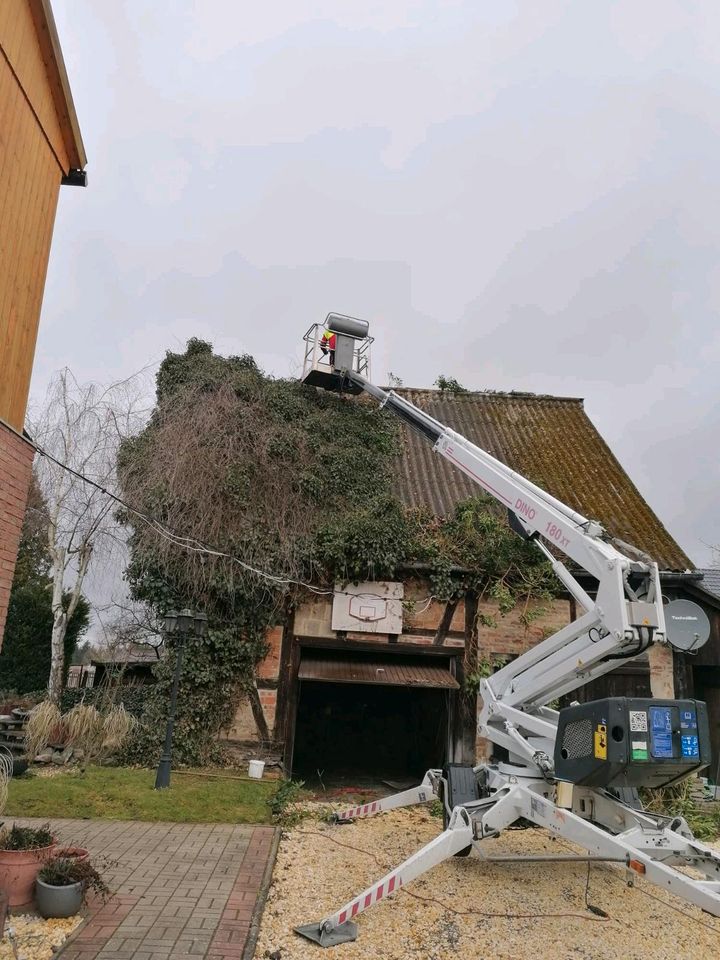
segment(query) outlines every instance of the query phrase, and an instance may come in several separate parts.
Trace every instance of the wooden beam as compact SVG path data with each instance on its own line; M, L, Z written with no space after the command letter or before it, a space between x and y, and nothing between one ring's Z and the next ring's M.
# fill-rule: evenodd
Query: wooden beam
M291 649L293 640L295 619L295 608L287 608L282 632L280 658L278 672L278 690L273 738L276 742L282 737L287 723L287 700L290 681Z
M477 672L478 664L478 598L476 593L468 592L465 596L465 645L463 663L463 673L465 680ZM462 717L462 762L475 763L476 738L477 730L477 694L471 691L463 690L461 695L462 705L461 709Z
M443 644L446 638L459 601L456 599L447 602L443 615L434 637L433 644L437 646Z
M412 636L429 637L434 638L437 634L437 629L433 629L417 627L412 627L399 636ZM464 630L448 629L446 639L451 639L464 640Z
M446 658L450 655L456 655L455 651L459 652L461 648L439 648L429 644L398 643L397 645L391 645L386 642L367 642L352 640L341 640L333 638L300 636L296 638L300 646L304 647L373 653L380 654L384 652L396 654L409 654L427 656L441 656Z
M290 678L288 686L286 717L284 732L283 764L286 776L290 778L293 772L294 742L296 727L297 713L301 682L298 677L301 654L301 645L294 637L291 644L290 673Z
M61 127L63 140L68 156L71 168L83 169L87 163L87 159L57 31L50 0L29 0L30 9L37 33L38 42L45 67L57 116Z
M464 681L463 660L459 653L450 662L452 672L459 685L459 690L450 691L449 700L449 715L448 720L450 731L451 748L448 758L449 762L457 763L462 762L463 748L463 711Z

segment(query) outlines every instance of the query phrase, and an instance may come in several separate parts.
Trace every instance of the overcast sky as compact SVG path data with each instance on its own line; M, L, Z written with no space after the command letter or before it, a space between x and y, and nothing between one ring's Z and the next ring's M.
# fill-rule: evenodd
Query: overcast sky
M265 4L231 0L52 0L87 153L90 186L61 192L36 358L33 393L41 393L52 370L68 364L79 378L106 381L132 372L198 335L226 353L251 352L270 373L297 372L302 333L331 309L369 319L376 340L374 380L394 371L407 385L429 386L441 372L475 389L521 390L585 397L587 411L649 502L696 563L709 562L707 543L720 543L718 361L720 357L720 5L712 1L506 0L269 0Z

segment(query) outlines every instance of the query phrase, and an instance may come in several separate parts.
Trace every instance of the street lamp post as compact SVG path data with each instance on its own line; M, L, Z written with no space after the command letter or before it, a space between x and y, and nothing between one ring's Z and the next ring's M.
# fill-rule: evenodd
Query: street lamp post
M175 666L166 731L164 749L157 769L155 790L170 787L170 781L172 754L172 744L179 684L182 668L182 662L185 640L191 634L197 637L207 636L208 621L207 614L195 613L189 609L184 609L179 612L169 611L164 619L164 635L177 637Z

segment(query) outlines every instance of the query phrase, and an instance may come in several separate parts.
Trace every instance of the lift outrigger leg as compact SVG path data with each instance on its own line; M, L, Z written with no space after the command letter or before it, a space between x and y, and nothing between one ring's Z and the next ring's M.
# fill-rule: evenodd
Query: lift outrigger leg
M648 880L715 916L720 916L720 854L693 838L684 821L678 818L667 826L665 819L634 810L603 792L579 788L572 808L560 808L547 795L547 783L529 780L525 782L508 782L493 795L474 802L469 809L459 806L453 809L447 830L330 915L318 922L296 927L295 932L324 947L355 940L358 932L354 919L361 913L403 887L422 874L476 842L495 836L520 819L526 819L587 850L589 855L586 859L622 863ZM679 870L677 866L690 867L704 875L704 879L696 879ZM587 818L590 808L594 811L595 823Z
M399 889L428 870L454 855L472 843L473 831L469 814L464 808L458 807L453 812L447 829L424 847L332 914L319 922L296 927L297 933L325 948L357 939L357 926L353 921L357 915Z
M340 823L362 818L366 818L389 810L431 801L435 795L435 786L443 775L441 770L428 770L421 783L417 786L381 799L339 811L334 816L335 821Z

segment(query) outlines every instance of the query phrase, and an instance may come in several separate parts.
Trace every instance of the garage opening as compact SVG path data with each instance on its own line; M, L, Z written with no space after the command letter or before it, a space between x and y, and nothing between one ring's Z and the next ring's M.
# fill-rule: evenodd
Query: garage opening
M368 656L326 651L304 651L299 671L300 687L295 732L293 776L315 783L321 770L323 783L360 782L382 779L400 782L421 778L428 768L442 766L448 754L451 713L458 684L450 670L450 658L413 656Z

